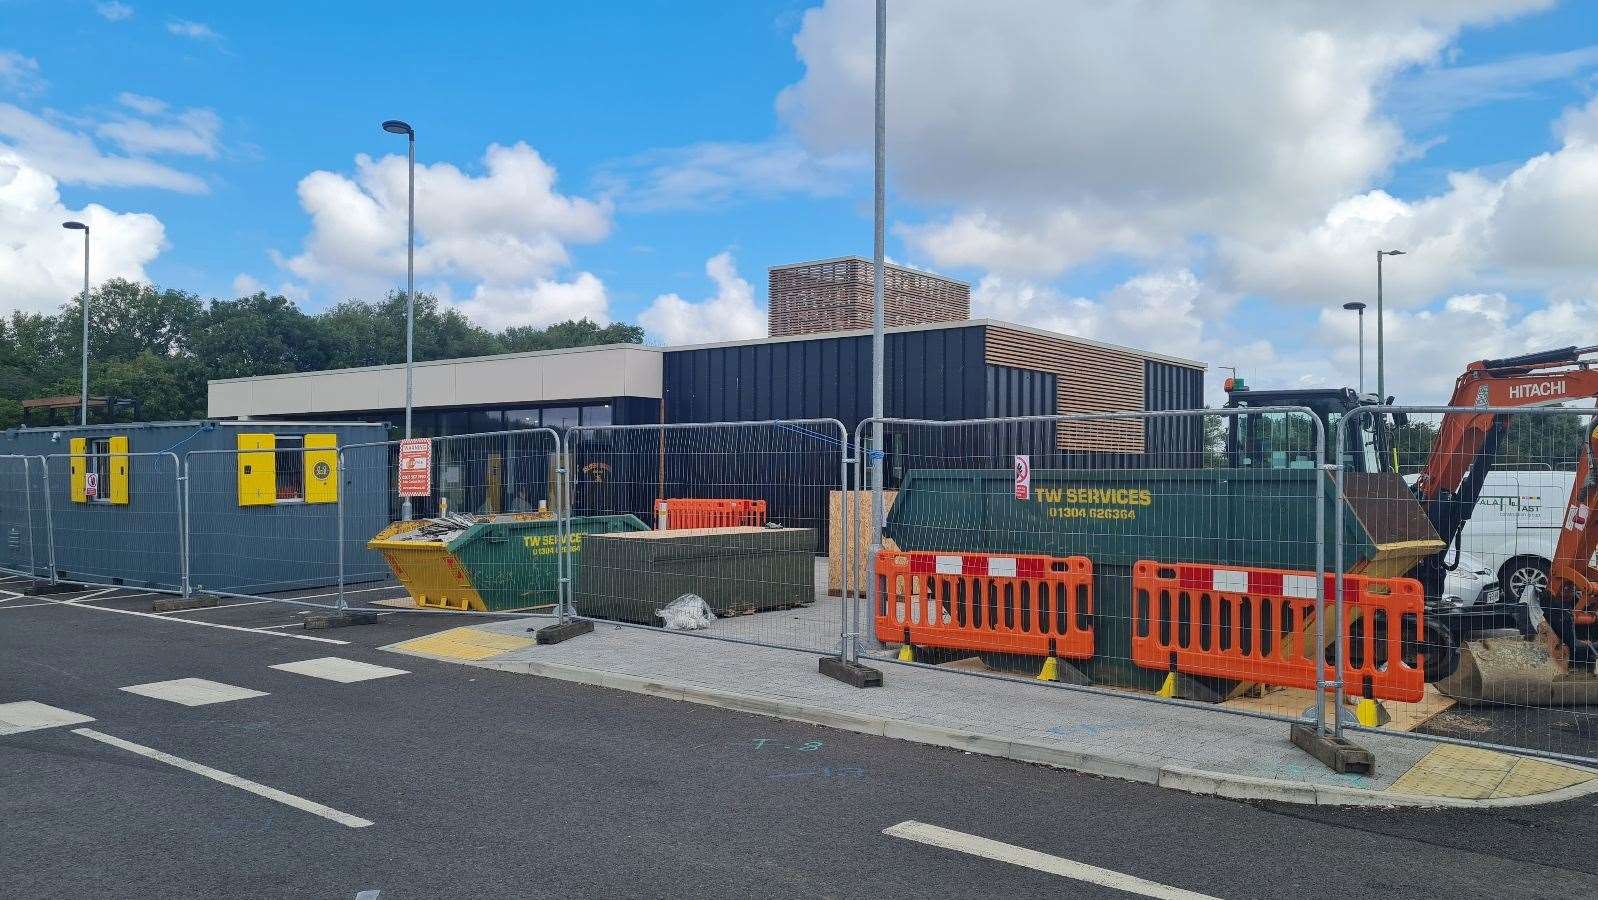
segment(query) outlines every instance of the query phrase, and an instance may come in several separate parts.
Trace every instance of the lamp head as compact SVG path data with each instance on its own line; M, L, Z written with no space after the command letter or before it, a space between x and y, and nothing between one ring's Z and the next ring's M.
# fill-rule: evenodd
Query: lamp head
M81 222L75 221L69 221L62 223L63 227L70 230L79 230L88 231L90 227Z
M408 123L400 120L387 120L382 123L382 128L387 132L398 135L405 135L414 140L414 131Z
M1390 256L1406 255L1404 250L1396 250L1378 251L1385 255Z
M1356 301L1350 301L1342 305L1343 309L1357 312L1362 311L1366 308L1366 304L1364 302Z

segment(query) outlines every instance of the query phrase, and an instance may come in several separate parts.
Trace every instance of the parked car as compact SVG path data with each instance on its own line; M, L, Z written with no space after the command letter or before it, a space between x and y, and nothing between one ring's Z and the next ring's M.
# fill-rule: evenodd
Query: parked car
M1497 470L1488 474L1476 507L1461 534L1460 549L1495 574L1500 590L1505 598L1519 598L1527 584L1546 590L1551 559L1554 555L1566 506L1574 481L1574 473L1569 471L1529 470ZM1406 481L1413 483L1415 476L1406 476Z
M1501 594L1497 577L1493 570L1478 558L1468 553L1461 553L1454 569L1446 575L1442 601L1446 604L1461 608L1493 603L1499 601Z

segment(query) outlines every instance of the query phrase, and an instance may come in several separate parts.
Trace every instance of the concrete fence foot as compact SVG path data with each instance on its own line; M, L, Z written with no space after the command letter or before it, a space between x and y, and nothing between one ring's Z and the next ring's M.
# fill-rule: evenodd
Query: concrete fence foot
M308 616L303 627L308 630L319 630L340 627L375 624L378 620L378 614L367 612L340 611L331 613Z
M594 631L593 622L575 619L567 622L558 623L528 630L534 634L535 642L540 645L555 644Z
M857 662L850 663L836 657L820 657L818 668L819 672L826 676L858 688L879 687L883 684L882 672Z
M219 603L219 599L215 596L200 594L193 594L188 597L166 597L152 601L151 610L158 613L194 609L216 607Z
M1374 774L1374 758L1370 751L1347 741L1322 732L1312 724L1292 724L1290 738L1293 743L1338 773Z

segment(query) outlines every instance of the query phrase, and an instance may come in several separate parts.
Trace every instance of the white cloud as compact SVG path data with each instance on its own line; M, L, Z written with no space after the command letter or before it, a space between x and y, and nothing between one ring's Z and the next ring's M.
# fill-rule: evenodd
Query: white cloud
M1397 83L1387 100L1387 107L1411 128L1437 125L1459 110L1526 97L1539 85L1573 78L1598 67L1598 44L1566 51L1515 56L1478 65L1438 67L1422 71Z
M39 92L44 86L37 61L14 51L0 51L0 90L19 96L28 96Z
M1332 204L1368 187L1406 148L1401 130L1378 111L1379 93L1398 71L1434 61L1460 27L1550 5L1544 0L1253 4L1245 16L1226 5L1187 2L1066 4L1043 0L994 4L928 0L895 8L889 22L889 170L899 192L914 204L951 207L951 214L905 232L912 245L938 265L969 265L1049 276L1101 252L1183 251L1191 235L1215 231L1255 239L1323 214ZM806 74L778 97L778 111L789 128L815 154L855 152L871 146L872 4L858 0L831 0L806 14L794 42Z
M265 283L246 273L240 273L232 280L232 290L236 296L247 296L266 291Z
M215 31L207 24L189 20L179 19L169 20L166 26L168 32L174 35L194 40L216 42L221 41L221 35Z
M992 318L1169 355L1206 360L1219 349L1212 325L1231 308L1234 298L1214 291L1187 269L1150 272L1135 276L1094 299L1069 296L1045 285L999 275L986 275L972 291L972 316L979 318Z
M590 272L579 272L571 282L539 279L530 286L514 286L479 284L469 299L452 305L478 324L495 330L517 326L540 327L563 321L588 318L602 325L610 323L607 293L602 281Z
M103 153L89 135L57 125L40 116L9 103L0 103L0 150L8 149L62 183L94 186L153 187L197 194L208 192L207 184L198 177L136 155L126 156Z
M165 246L164 226L156 217L143 213L119 213L94 203L74 210L61 203L57 180L13 151L0 147L0 312L22 311L51 312L82 290L82 232L63 230L62 222L76 219L90 226L90 275L95 285L111 277L144 280L144 268Z
M445 285L467 284L469 298L461 306L490 325L557 321L572 315L607 316L603 284L585 272L566 283L553 277L571 263L567 245L596 242L608 236L611 227L609 203L562 195L555 190L556 172L534 149L522 143L511 146L490 145L485 154L482 175L471 175L446 162L416 167L416 270L418 277ZM353 176L325 171L312 172L298 183L299 201L313 221L301 253L290 257L274 254L278 264L306 285L356 294L376 294L402 280L406 263L407 160L398 154L376 159L359 155Z
M101 2L96 4L96 10L98 14L108 21L115 22L126 20L134 15L134 8L127 4L111 0L111 2Z
M862 173L869 171L869 160L858 155L817 156L788 138L761 142L704 142L683 147L650 151L608 164L596 179L623 207L647 211L700 208L750 199L766 199L792 194L822 197L838 196L857 184Z
M1285 302L1322 303L1371 295L1374 288L1374 253L1377 248L1400 248L1408 254L1385 265L1391 274L1389 298L1397 305L1421 305L1441 293L1471 289L1484 282L1561 287L1598 266L1598 244L1590 239L1598 227L1598 99L1566 113L1556 127L1563 140L1560 149L1532 157L1499 180L1477 173L1453 173L1446 192L1412 201L1399 200L1378 189L1334 203L1321 221L1303 229L1288 229L1267 240L1222 240L1221 255L1234 288L1272 295Z
M739 275L731 252L723 252L709 259L705 266L706 273L716 287L715 296L699 301L688 301L674 293L657 296L637 318L652 339L667 345L698 343L763 337L767 332L767 311L755 303L751 285Z
M210 109L199 108L171 111L165 101L125 92L117 98L122 105L145 118L123 115L101 123L96 128L97 134L117 144L130 154L152 154L193 155L214 160L219 152L220 117Z

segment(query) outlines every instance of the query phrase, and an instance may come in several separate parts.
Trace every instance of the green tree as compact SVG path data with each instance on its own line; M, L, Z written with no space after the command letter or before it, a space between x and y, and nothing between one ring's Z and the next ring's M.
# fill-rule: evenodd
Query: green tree
M644 336L643 327L619 322L602 327L588 318L578 320L569 320L542 328L522 326L508 328L500 336L506 352L522 352L607 344L642 343Z
M322 331L314 318L305 314L286 298L258 293L233 300L214 300L199 318L189 351L204 367L208 378L226 378L325 369L328 356Z

